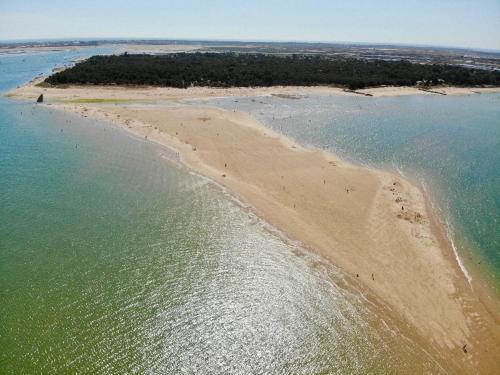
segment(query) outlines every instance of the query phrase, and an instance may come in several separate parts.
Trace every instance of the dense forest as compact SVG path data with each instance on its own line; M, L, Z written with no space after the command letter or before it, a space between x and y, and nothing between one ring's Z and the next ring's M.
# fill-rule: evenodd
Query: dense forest
M232 87L236 86L249 87L280 85L333 85L356 89L383 85L410 86L423 82L429 85L444 84L461 86L500 85L500 72L480 70L441 64L419 64L402 61L367 60L300 55L291 55L283 56L259 54L211 53L179 53L158 56L150 55L130 55L94 56L66 70L54 74L46 79L46 83L53 85L75 84L124 85L147 85L185 88L191 86Z

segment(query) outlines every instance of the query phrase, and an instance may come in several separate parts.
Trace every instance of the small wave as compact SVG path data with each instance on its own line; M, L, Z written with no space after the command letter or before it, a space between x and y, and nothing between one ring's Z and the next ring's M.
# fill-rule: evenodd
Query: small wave
M446 221L446 230L447 236L451 244L456 260L459 265L459 266L466 278L472 290L473 287L472 284L472 278L471 276L462 262L462 261L459 256L457 248L453 239L453 236L451 226L448 219Z
M398 164L395 158L396 157L392 157L391 162L392 167L401 177L406 178L406 176Z
M453 238L453 233L452 226L448 218L447 218L444 224L446 235L448 240L451 245L456 260L462 272L466 278L472 290L473 289L472 282L472 278L459 256L457 248ZM429 191L424 179L420 178L420 184L424 192L426 199L430 204L432 211L438 214L438 216L444 216L442 210L434 204L434 201L430 197Z

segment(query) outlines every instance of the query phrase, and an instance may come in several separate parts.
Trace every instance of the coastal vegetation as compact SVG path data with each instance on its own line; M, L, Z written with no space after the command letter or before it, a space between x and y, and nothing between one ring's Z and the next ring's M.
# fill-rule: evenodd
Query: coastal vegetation
M431 86L442 84L461 86L500 86L500 71L490 71L443 64L421 64L403 61L366 60L351 58L339 58L303 55L288 55L284 56L261 54L210 53L177 53L159 56L142 54L138 55L129 54L106 56L94 56L77 64L73 67L56 73L47 78L45 82L52 85L78 84L103 85L143 85L185 88L192 86L227 87L266 87L276 85L290 86L332 85L355 89L385 85L398 86L412 86L416 85Z

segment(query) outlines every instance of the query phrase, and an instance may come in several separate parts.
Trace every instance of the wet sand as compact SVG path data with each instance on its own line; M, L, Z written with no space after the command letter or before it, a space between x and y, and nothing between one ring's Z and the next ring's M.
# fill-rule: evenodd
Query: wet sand
M298 241L342 269L355 283L359 283L373 299L420 336L429 348L450 359L450 367L454 372L475 373L494 373L500 370L500 364L495 355L499 353L500 335L496 312L488 312L478 296L470 287L456 260L442 229L430 210L420 189L403 178L387 172L351 165L321 150L307 149L265 127L246 113L188 104L185 99L235 95L299 95L330 94L355 95L336 88L314 87L301 88L225 89L196 88L187 90L163 88L120 88L82 87L61 89L37 87L29 85L9 93L16 98L34 100L41 92L52 106L86 117L93 117L112 122L144 139L165 145L176 151L183 164L226 187L264 219L284 233L288 238ZM379 95L419 94L423 92L413 88L382 88Z

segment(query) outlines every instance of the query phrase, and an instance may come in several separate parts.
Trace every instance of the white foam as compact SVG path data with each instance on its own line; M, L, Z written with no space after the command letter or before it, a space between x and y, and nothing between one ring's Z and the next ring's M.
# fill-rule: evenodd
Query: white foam
M446 220L446 223L447 235L451 244L456 260L459 265L459 266L466 278L472 290L473 287L472 284L472 278L464 265L461 260L458 253L456 246L454 242L452 233L451 232L451 228L448 220Z
M450 243L457 262L462 272L466 278L472 290L473 289L472 282L472 278L459 256L457 248L453 239L453 233L452 226L447 218L445 224L446 234L448 239ZM420 182L423 189L428 202L430 202L432 212L438 212L443 216L442 211L437 208L434 204L433 200L430 199L427 186L423 178Z

